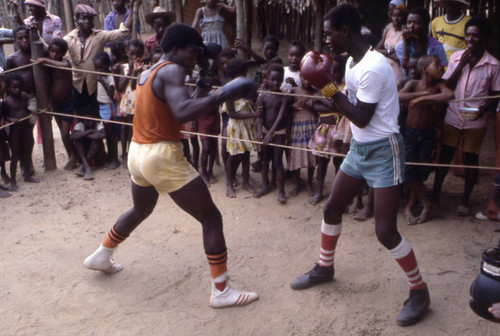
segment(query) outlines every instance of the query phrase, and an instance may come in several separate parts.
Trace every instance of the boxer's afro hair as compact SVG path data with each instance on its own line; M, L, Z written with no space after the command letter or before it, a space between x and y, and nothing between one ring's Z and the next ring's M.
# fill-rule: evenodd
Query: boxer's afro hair
M174 23L167 28L160 44L162 49L165 54L171 51L173 47L177 47L182 49L190 45L195 44L199 46L203 46L203 40L200 34L192 27L182 23Z
M348 3L344 4L340 5L333 8L324 15L324 21L329 21L338 31L343 25L349 28L355 33L361 33L361 18L359 13L357 9L352 5Z

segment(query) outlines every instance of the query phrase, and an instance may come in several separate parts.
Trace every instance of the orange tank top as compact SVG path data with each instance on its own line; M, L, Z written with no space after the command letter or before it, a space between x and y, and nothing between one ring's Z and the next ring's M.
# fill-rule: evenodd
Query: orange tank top
M172 62L165 62L160 64L152 70L145 82L142 84L137 83L135 107L135 111L133 121L133 131L132 140L137 143L144 144L149 144L164 141L180 141L181 137L181 124L177 121L172 112L168 103L159 99L153 92L152 83L159 69Z

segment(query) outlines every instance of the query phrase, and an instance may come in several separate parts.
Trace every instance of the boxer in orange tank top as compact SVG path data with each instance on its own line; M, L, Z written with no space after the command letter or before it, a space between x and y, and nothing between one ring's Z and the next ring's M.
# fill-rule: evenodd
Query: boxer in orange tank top
M132 140L128 157L128 167L131 174L133 204L132 208L120 216L107 235L98 249L83 262L87 268L111 274L122 270L122 266L111 259L114 249L129 236L134 229L150 215L155 207L160 193L168 193L175 203L203 225L203 244L208 261L212 280L212 293L209 306L217 308L250 304L258 298L257 293L237 290L227 285L227 251L223 232L222 217L212 199L205 183L184 157L180 140L180 124L196 119L214 110L225 100L242 98L256 95L256 85L249 79L240 77L220 88L207 97L201 98L191 98L184 83L186 75L190 75L204 46L200 34L192 28L184 24L177 23L170 26L167 30L161 44L164 53L158 63L140 75L137 88Z

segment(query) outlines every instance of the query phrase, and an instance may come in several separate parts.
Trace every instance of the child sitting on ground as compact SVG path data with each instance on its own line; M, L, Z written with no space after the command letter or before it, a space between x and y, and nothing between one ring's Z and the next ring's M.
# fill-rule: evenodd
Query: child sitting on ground
M10 178L7 174L6 169L6 165L5 167L6 161L10 161L10 151L7 143L6 134L4 129L0 129L0 168L2 180L5 184L10 183ZM0 185L0 198L4 198L12 196L7 192L8 188ZM0 99L0 127L4 125L2 114L2 102Z
M445 102L453 97L453 92L442 82L443 69L439 58L434 55L424 55L417 61L417 68L421 75L421 80L409 80L399 94L399 101L408 103L408 114L404 139L405 147L405 157L407 162L413 162L426 163L430 162L435 143L435 116L436 104ZM411 192L409 199L404 211L409 225L425 222L431 208L431 204L424 191L423 183L428 177L431 169L427 166L419 166L407 164L405 174L407 185ZM417 198L424 205L419 217L413 217L412 208Z
M71 126L73 122L74 109L74 105L72 97L72 72L65 69L50 68L48 72L50 82L51 100L52 108L54 112L66 114L68 116L55 116L56 123L58 124L63 144L68 156L68 161L63 169L71 170L77 166L77 157L74 145L69 136ZM41 64L46 64L63 68L71 68L70 62L64 57L68 49L67 43L64 39L58 38L53 38L49 44L49 58L38 58L37 61Z
M117 105L114 100L115 88L115 82L112 75L101 75L97 75L97 99L99 103L100 114L101 120L116 120L117 114L116 116ZM117 149L117 139L115 133L114 124L109 122L104 124L104 127L106 131L107 155L106 163L105 167L111 169L116 169L119 165ZM93 60L96 71L99 72L110 73L111 69L111 60L109 56L106 52L100 52L95 55Z
M126 78L119 78L118 90L123 93L120 103L120 111L124 122L133 123L135 96L137 81L138 80ZM128 62L122 65L121 73L127 75L127 76L138 77L144 67L144 62L141 60L144 55L144 44L141 40L133 39L128 42L127 47L127 52ZM127 154L132 135L132 127L128 125L122 125L121 132L122 156L122 161L124 166L127 167Z
M229 154L228 160L226 166L226 197L235 198L235 193L233 188L236 171L240 163L242 164L242 187L253 194L254 192L249 180L250 162L250 151L256 148L254 143L245 142L239 140L255 140L256 132L255 118L259 117L259 113L254 113L252 107L252 102L247 99L242 98L235 101L229 101L223 104L222 110L228 113L229 119L227 127L227 150ZM232 79L242 76L246 76L247 67L245 61L240 59L234 58L229 61L226 66L226 73Z
M31 156L33 148L33 129L29 118L19 121L24 118L31 116L33 112L28 109L28 102L29 98L27 94L22 90L23 86L23 78L18 73L9 73L5 78L7 96L2 103L2 112L3 118L6 123L15 122L9 128L9 143L12 156L10 166L10 177L11 185L9 190L14 191L19 191L16 178L17 165L20 161L27 168L32 161ZM29 169L25 169L23 174L25 182L38 183L41 181L32 175Z
M270 143L284 145L286 140L287 111L289 102L289 98L285 96L264 93L260 95L257 101L257 112L261 115L257 121L257 138L262 140L263 144L261 148L262 158L262 169L261 171L262 183L260 188L255 195L255 197L260 197L266 194L270 191L269 174L269 164L271 160L276 169L278 188L278 196L277 200L282 204L286 202L284 186L284 170L282 158L283 156L283 148L269 145ZM284 70L282 64L271 64L268 68L267 84L270 91L276 92L280 92L280 86L284 77Z
M71 140L74 141L75 148L81 162L81 167L74 173L80 177L84 176L84 180L93 180L94 177L89 163L94 163L95 166L103 166L105 159L105 153L102 139L106 138L106 133L105 128L102 122L98 122L94 120L86 119L81 118L75 126L70 136ZM84 107L81 112L81 116L88 118L92 116L89 107Z

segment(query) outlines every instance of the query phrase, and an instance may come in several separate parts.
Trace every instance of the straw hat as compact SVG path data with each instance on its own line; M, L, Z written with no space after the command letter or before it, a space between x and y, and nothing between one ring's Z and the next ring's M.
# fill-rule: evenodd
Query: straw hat
M99 14L91 7L91 6L83 4L80 4L75 7L74 14L79 14L90 15L95 16Z
M153 12L151 12L145 15L145 21L151 26L154 20L155 19L159 17L164 17L169 19L171 23L175 21L176 17L175 18L175 13L167 11L166 9L160 6L158 6L154 8Z
M456 2L468 7L469 5L469 1L463 0L436 0L436 4L441 5L442 5L443 2Z

